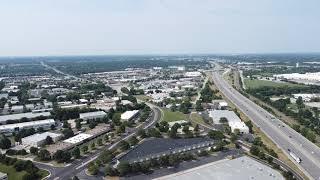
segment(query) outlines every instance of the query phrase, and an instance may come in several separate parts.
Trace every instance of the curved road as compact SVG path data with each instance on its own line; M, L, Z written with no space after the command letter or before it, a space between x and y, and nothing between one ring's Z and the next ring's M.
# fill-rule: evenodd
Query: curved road
M241 94L225 81L218 71L213 71L213 80L218 89L236 106L258 127L280 148L310 179L320 179L320 148L301 135L295 131L290 127L256 104ZM302 161L301 163L297 163L289 154L289 150L296 154Z
M81 158L83 159L78 159L72 162L72 163L65 167L55 167L41 163L34 162L34 164L38 167L42 169L49 170L51 174L47 179L56 180L62 180L67 179L74 176L84 170L88 164L98 158L98 157L103 150L107 149L109 150L117 146L120 141L125 140L136 134L137 132L140 128L147 129L153 126L158 121L161 119L161 110L156 106L149 104L148 104L151 108L153 112L149 120L142 124L136 127L130 132L129 131L129 135L117 139L115 143L108 145L101 149L100 149L86 157Z

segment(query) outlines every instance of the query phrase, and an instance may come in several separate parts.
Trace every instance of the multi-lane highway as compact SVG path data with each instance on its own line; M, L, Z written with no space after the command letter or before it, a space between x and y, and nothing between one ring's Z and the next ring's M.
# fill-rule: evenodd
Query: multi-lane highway
M74 161L70 164L65 167L54 167L44 164L35 162L36 166L42 169L46 169L46 170L50 171L51 176L47 179L55 180L68 179L76 175L85 169L88 164L96 159L104 149L109 149L109 150L117 146L120 141L125 140L126 140L137 133L137 132L140 128L145 129L147 129L155 125L155 123L161 119L161 110L157 107L151 104L147 104L151 107L153 113L152 114L150 118L144 123L132 129L128 133L128 135L121 137L115 140L116 142L107 146L104 148L97 151L82 159L79 159Z
M258 127L290 158L310 179L320 179L320 148L315 145L304 137L295 131L289 126L284 123L262 108L241 94L225 81L218 70L213 72L213 81L217 88L236 106ZM301 163L297 163L289 154L289 150L296 154L302 160Z

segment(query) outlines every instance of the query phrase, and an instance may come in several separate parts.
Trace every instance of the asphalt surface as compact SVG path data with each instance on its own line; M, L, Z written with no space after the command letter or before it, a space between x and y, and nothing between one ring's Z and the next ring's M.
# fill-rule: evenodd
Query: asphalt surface
M51 175L46 179L53 180L64 180L72 177L84 171L89 163L97 158L103 150L107 149L111 149L117 146L120 141L125 140L126 140L137 133L137 131L141 128L146 129L151 127L156 124L155 123L161 119L161 112L159 108L155 106L151 105L149 105L153 111L151 118L143 124L132 129L130 133L129 131L128 133L129 134L118 139L117 138L115 143L108 145L101 149L100 149L93 153L81 159L78 159L72 162L72 163L65 167L55 167L41 163L34 162L35 165L40 168L43 169L50 171Z
M214 83L221 92L236 106L258 127L281 149L310 179L320 179L320 148L295 131L290 127L256 104L241 94L225 81L218 71L213 71L213 79ZM289 154L289 150L296 154L302 161L301 163L297 163Z

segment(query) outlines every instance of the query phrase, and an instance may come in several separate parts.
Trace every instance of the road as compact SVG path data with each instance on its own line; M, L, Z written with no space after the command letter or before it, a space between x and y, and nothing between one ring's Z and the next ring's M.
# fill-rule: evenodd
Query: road
M111 149L117 146L120 141L125 140L126 140L137 133L137 131L141 128L146 129L151 127L155 125L155 123L161 119L161 111L158 107L151 105L150 106L153 112L151 117L145 123L138 126L132 129L132 131L126 136L117 139L115 143L108 145L101 149L100 149L86 157L81 158L83 159L78 159L72 162L72 163L65 167L52 167L52 166L40 163L34 162L36 166L42 169L45 169L50 171L51 175L48 179L55 180L62 180L67 179L76 175L85 169L88 164L96 159L104 149Z
M241 94L225 81L217 69L213 73L213 81L217 88L236 106L259 128L294 162L310 179L320 179L320 148L295 131L290 127L256 104ZM299 165L289 154L288 148L299 157L300 157L302 161Z
M42 61L40 62L43 67L44 65L44 67L52 70L59 74L61 74L70 78L70 77L75 79L79 80L81 79L77 77L66 73L59 70L54 67L51 66Z

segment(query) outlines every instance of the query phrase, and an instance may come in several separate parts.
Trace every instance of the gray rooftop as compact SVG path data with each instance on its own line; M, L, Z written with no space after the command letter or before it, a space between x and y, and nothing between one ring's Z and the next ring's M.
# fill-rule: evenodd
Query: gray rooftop
M93 111L95 112L80 113L80 118L86 118L90 117L103 116L108 115L103 111Z
M210 142L214 141L213 140L206 138L183 138L179 139L163 138L152 138L146 140L142 143L132 150L130 151L125 155L120 158L120 161L131 161L131 160L156 154L166 152L168 151L186 147L201 143Z
M34 113L30 112L28 113L12 114L8 115L0 116L0 122L4 122L8 120L18 120L24 117L29 118L33 118L42 116L47 117L51 115L50 112Z
M227 118L228 122L241 122L241 120L233 111L225 110L212 110L214 111L209 111L209 115L213 120L215 124L219 124L219 122L220 118L224 117Z
M246 180L244 179L251 180L284 180L284 177L277 171L263 164L262 164L247 156L243 156L232 160L223 160L207 164L194 168L158 178L155 179L158 180L195 180L193 179L200 180Z

